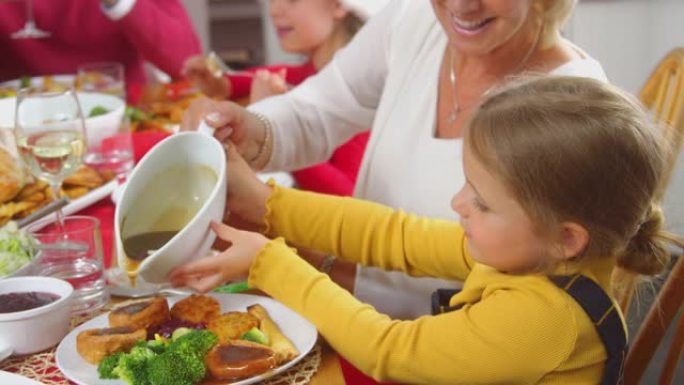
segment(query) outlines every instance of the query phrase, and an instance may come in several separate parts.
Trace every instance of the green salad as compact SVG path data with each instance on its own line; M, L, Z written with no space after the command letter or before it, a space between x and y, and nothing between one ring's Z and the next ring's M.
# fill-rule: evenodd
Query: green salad
M0 277L8 275L14 272L28 263L32 260L35 253L35 241L27 232L18 228L15 222L10 221L4 226L0 228Z

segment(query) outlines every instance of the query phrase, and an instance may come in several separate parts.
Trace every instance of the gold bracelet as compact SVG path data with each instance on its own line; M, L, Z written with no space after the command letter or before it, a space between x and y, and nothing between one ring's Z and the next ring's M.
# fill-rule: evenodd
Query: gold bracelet
M319 271L325 274L329 274L332 269L333 266L336 259L336 257L332 255L328 255L323 258L323 259L318 267Z
M263 140L258 150L256 155L247 162L251 164L256 162L263 155L264 151L267 146L268 142L270 139L272 128L271 122L263 115L261 113L250 111L263 125L265 131Z

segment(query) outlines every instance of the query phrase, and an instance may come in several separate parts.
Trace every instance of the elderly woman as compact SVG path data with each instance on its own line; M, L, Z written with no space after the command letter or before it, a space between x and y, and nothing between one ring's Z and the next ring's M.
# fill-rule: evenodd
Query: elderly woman
M575 0L431 0L395 0L368 22L351 43L319 74L285 95L270 98L244 109L226 102L194 107L209 113L205 120L217 129L216 138L234 141L241 153L255 169L291 170L325 160L339 144L370 126L371 135L355 188L355 196L427 216L455 218L448 205L449 198L464 182L461 160L463 126L485 92L510 76L526 72L588 77L607 80L600 64L570 42L560 36L559 29L574 8ZM327 257L311 262L356 294L359 299L396 318L412 318L429 312L431 293L437 288L459 284L384 272L374 269L344 265Z

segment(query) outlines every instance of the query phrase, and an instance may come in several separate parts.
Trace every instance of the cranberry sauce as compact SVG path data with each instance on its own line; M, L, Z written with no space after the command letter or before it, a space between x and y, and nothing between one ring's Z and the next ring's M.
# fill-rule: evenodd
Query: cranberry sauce
M60 298L57 294L42 292L11 292L13 293L0 294L0 314L16 312L37 308L53 302Z

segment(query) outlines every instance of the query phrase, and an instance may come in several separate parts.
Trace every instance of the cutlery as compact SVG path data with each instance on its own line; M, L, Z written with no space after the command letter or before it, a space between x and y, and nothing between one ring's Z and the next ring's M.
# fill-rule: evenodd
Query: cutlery
M46 216L63 207L69 203L68 197L62 197L37 210L31 214L17 221L17 227L22 228Z
M208 55L206 60L212 73L214 77L219 77L224 74L229 75L241 76L250 77L254 77L253 72L235 70L229 66L212 50Z

